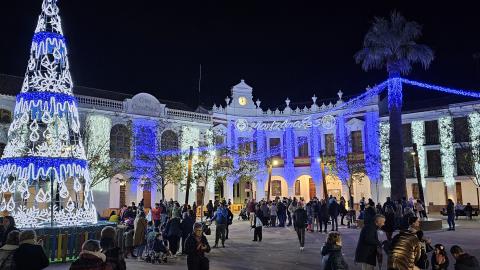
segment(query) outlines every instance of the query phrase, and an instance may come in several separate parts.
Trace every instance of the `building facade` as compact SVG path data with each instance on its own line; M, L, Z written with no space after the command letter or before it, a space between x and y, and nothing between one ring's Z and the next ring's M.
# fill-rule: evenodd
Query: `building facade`
M268 171L271 163L270 197L297 197L307 200L323 196L325 189L328 194L347 198L350 190L356 203L363 197L383 202L390 192L388 146L388 116L384 111L379 95L368 96L360 102L352 103L339 92L336 98L323 103L312 97L311 105L300 107L294 105L287 99L279 110L262 109L260 100L253 100L253 89L243 81L233 87L223 106L214 105L210 110L200 109L193 111L183 104L160 100L146 92L131 96L91 88L79 87L73 88L79 104L81 123L89 137L94 139L86 144L95 145L95 138L105 138L108 145L108 154L104 158L116 160L132 160L133 165L151 166L155 164L145 164L141 157L144 153L177 150L182 151L207 145L208 136L215 135L215 144L247 151L251 157L258 161L259 169L255 181L239 181L230 175L225 182L204 187L192 186L188 202L198 201L199 189L205 192L204 201L222 198L230 199L235 203L242 203L245 199L266 197L268 193ZM447 198L464 203L477 204L477 189L471 178L478 166L468 166L466 158L480 131L479 102L464 102L426 107L419 110L405 110L403 114L403 133L408 197L419 198L419 193L412 153L413 143L417 145L420 171L426 202L432 209L444 207ZM147 188L139 181L133 182L127 181L135 172L118 174L94 187L96 209L115 208L143 198L147 207L161 198L161 193L154 188ZM0 153L5 146L16 94L20 88L23 78L0 74ZM185 192L181 185L167 185L164 198L184 202ZM322 179L320 160L325 164L325 179Z

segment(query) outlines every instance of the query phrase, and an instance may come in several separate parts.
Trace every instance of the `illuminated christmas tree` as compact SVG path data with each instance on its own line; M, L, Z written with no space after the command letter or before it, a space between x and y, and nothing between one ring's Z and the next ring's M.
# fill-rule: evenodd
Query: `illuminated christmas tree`
M43 0L42 9L33 38L28 65L21 92L17 95L13 121L8 132L8 142L0 163L0 211L6 211L16 219L17 227L72 226L97 223L97 215L90 186L91 182L85 152L80 134L80 126L77 102L72 92L73 85L70 73L65 39L62 32L60 16L58 14L57 0Z

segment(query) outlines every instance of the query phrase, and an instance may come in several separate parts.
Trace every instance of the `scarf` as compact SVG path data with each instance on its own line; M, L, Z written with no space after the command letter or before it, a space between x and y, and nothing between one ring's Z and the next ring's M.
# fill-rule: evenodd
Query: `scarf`
M87 254L95 256L99 258L104 262L106 261L106 255L99 251L95 252L85 250L81 252L80 255L85 254Z

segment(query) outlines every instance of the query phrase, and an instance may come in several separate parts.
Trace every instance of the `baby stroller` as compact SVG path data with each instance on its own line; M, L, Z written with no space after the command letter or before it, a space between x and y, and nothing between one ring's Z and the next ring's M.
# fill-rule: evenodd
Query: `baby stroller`
M242 208L239 215L238 220L242 220L244 221L248 220L247 209L248 208Z
M155 237L149 237L147 241L147 255L144 261L154 264L157 262L160 264L163 263L167 263L167 256L169 252L169 251L164 242L160 237L159 238L160 234L159 232Z

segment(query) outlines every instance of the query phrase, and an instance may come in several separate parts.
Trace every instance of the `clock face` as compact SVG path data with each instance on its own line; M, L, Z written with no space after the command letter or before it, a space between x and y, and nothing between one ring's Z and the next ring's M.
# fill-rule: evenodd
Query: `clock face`
M245 106L247 103L247 99L244 97L239 97L238 101L241 106Z

